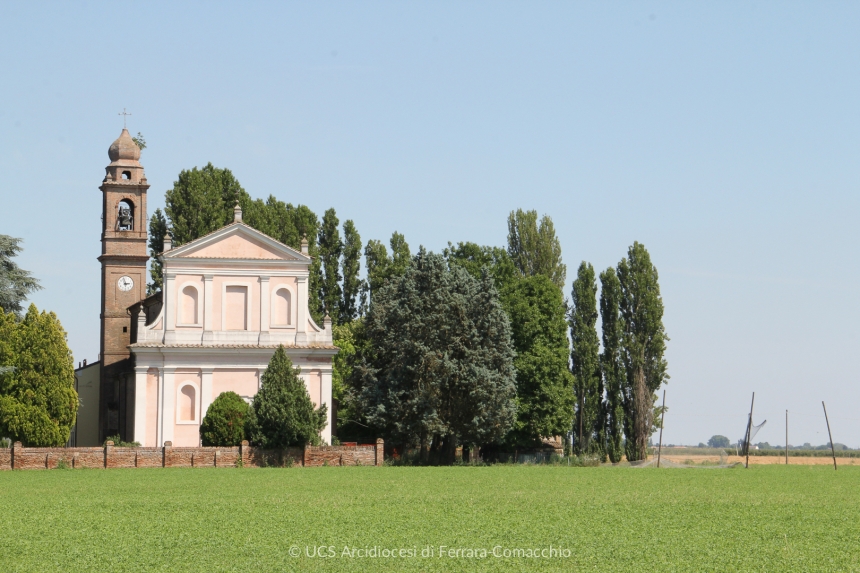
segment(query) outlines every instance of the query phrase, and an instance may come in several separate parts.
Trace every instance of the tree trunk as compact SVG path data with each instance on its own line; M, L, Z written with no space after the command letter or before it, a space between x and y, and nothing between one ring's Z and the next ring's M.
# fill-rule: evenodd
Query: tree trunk
M636 370L634 374L634 413L635 417L633 426L634 428L634 454L635 460L628 461L644 460L646 458L648 438L650 434L652 406L646 385L644 368L640 366Z

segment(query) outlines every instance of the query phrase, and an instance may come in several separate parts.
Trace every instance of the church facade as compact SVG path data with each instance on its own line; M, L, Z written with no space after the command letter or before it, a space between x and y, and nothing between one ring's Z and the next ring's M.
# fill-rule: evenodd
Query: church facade
M140 151L125 128L109 150L111 162L101 188L103 195L102 264L102 293L99 419L100 441L115 433L146 446L161 446L168 440L175 446L199 446L199 426L210 404L221 392L234 391L249 402L260 388L262 375L277 345L283 345L300 374L315 406L327 405L329 420L320 437L330 444L332 425L332 360L337 351L332 342L331 322L327 316L322 326L316 324L308 311L308 289L311 260L305 243L298 251L244 224L240 208L234 208L234 222L192 242L173 248L168 237L159 259L163 266L163 289L146 298L145 285L147 256L146 179L139 161ZM84 405L82 414L92 416L94 408Z

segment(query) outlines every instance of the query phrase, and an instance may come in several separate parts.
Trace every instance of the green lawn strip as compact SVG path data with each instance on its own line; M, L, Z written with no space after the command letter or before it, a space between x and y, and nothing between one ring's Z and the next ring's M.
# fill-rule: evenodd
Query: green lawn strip
M434 468L388 467L261 469L195 469L24 471L0 473L0 561L3 571L380 571L858 571L860 468L758 466L745 470L585 468L526 466ZM572 551L568 558L496 558L438 557L440 548L560 548ZM343 557L344 548L374 548L415 550L416 557ZM333 546L334 558L306 557L305 547ZM298 546L301 556L291 558L289 549ZM419 556L429 545L433 558Z

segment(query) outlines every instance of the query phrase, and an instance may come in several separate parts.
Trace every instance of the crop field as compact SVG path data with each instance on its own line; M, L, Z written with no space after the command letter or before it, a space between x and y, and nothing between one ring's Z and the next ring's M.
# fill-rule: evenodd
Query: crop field
M678 469L499 465L490 467L415 468L411 467L339 467L275 469L176 469L9 471L0 473L0 568L5 572L82 571L256 571L567 571L860 571L860 467L756 466L747 469Z

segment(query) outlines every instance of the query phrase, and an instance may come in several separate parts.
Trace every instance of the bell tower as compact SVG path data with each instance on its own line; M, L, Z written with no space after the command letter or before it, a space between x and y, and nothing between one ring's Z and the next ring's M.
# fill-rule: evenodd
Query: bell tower
M141 150L124 127L121 134L111 145L108 151L111 162L106 168L106 175L100 187L103 197L102 205L101 264L102 273L101 292L101 340L100 349L101 369L99 416L100 440L117 433L129 440L133 430L134 397L131 388L134 373L129 345L132 318L127 309L146 297L147 231L146 193L149 187L142 166L139 162Z

